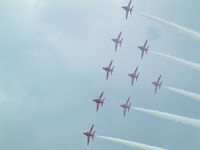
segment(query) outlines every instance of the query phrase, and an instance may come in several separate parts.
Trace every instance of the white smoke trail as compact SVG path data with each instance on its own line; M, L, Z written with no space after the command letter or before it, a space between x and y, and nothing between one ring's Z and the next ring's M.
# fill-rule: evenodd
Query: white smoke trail
M131 147L140 149L141 150L166 150L168 149L159 148L161 147L150 146L148 145L135 142L124 140L116 138L109 137L103 136L95 136L97 137L104 140L110 141L112 142L121 144L126 145Z
M140 111L146 113L162 118L170 120L184 124L199 128L200 128L200 120L188 118L186 117L176 115L163 112L161 112L153 110L142 108L136 107L132 107L132 109Z
M200 95L198 94L183 90L171 87L166 86L162 86L165 88L169 90L184 96L194 99L200 101Z
M153 51L151 51L152 53L163 57L171 60L178 63L189 67L196 70L200 71L200 64L194 63L193 62L178 58L170 55L159 52Z
M196 31L189 29L185 27L183 27L179 25L172 22L170 22L166 20L150 15L142 12L135 12L138 14L144 17L148 18L164 25L176 30L189 36L198 40L200 40L200 33Z

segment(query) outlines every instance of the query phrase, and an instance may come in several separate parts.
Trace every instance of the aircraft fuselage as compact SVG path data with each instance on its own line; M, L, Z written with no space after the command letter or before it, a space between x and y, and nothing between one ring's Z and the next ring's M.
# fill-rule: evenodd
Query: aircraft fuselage
M134 74L128 74L131 78L135 78L139 76L137 75L133 73Z
M139 46L138 48L142 51L147 51L147 48L143 46Z
M103 103L103 100L99 99L93 99L94 102L99 103Z
M119 39L112 39L113 42L118 43L119 43Z
M161 86L161 83L157 82L152 82L153 85L157 86Z
M86 136L90 137L91 136L93 135L89 132L84 132L83 134Z
M126 6L122 6L123 9L127 11L130 11L131 10L130 7Z
M125 104L123 104L119 106L123 107L121 108L128 109L129 107L129 106Z
M111 71L112 70L108 67L103 67L103 70L107 71Z

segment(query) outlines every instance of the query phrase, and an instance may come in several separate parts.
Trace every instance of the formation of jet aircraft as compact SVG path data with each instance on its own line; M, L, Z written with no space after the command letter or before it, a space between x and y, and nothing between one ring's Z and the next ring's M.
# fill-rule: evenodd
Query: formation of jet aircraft
M127 109L129 112L131 105L131 103L129 103L130 99L130 98L129 96L126 102L126 103L120 105L124 110L123 116L124 115L125 117L126 114Z
M146 55L149 47L148 45L147 47L147 43L148 41L147 39L144 44L145 45L139 46L137 47L142 51L141 56L141 60L143 57L145 51L146 53Z
M99 97L100 98L94 99L92 100L97 104L96 111L98 112L99 107L101 104L102 108L104 103L105 98L102 99L104 92L102 92Z
M131 6L132 0L130 0L128 4L129 5L123 6L122 7L126 12L126 21L130 12L130 15L132 15L132 11L134 6Z
M103 99L104 92L101 92L100 96L97 98L93 99L93 100L96 104L96 112L98 112L100 106L104 107L103 106L105 100L105 96ZM111 40L115 43L115 53L120 45L120 48L123 41L122 32L120 32L116 38L112 38ZM112 66L113 62L113 60L111 60L108 66L102 68L105 72L106 70L106 80L108 80L110 74L111 76L114 70L114 66ZM123 108L123 116L125 117L127 111L129 111L131 107L130 97L128 97L127 101L119 106ZM137 81L140 74L138 71L138 65L133 73L129 73L128 75L131 79L131 85L133 86L135 80ZM96 131L93 132L94 124L93 124L89 131L83 133L87 138L87 144L88 146L90 142L90 138L94 139L95 133ZM129 14L131 15L134 6L131 6L132 0L130 0L127 6L122 6L122 7L126 12L126 21L127 19ZM138 47L141 51L141 59L143 59L144 53L148 54L147 53L149 46L147 46L148 40L148 38L143 45ZM160 81L161 79L161 74L157 80L151 83L155 86L155 95L156 93L158 88L160 89L162 85L162 81Z
M136 82L138 78L140 73L137 73L138 67L139 66L137 66L134 72L135 73L128 74L128 76L132 78L131 85L133 86L134 81L136 78Z
M106 80L108 80L109 74L111 74L111 76L114 70L114 66L112 66L113 61L112 59L110 63L107 67L103 67L103 70L106 71Z
M159 90L162 85L162 81L160 81L161 77L161 74L158 79L157 80L157 81L151 83L155 86L155 95L159 86Z
M121 38L121 36L122 32L120 32L117 38L113 38L111 39L115 44L115 52L117 50L118 46L119 44L120 46L120 48L123 40L123 38Z

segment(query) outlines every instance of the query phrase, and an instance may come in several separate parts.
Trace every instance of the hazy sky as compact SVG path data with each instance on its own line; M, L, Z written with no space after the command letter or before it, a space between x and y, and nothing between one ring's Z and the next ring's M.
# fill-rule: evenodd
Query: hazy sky
M162 147L171 150L200 150L200 130L195 128L151 116L138 112L130 111L124 119L123 110L119 107L130 95L133 106L148 108L193 118L200 119L200 103L196 101L170 92L163 88L155 95L151 81L156 80L161 73L165 85L191 91L200 94L199 72L152 54L145 55L143 60L140 59L141 52L136 47L143 44L148 37L151 50L158 51L196 62L200 64L200 42L145 18L134 13L125 21L125 13L120 6L128 4L128 0L103 0L99 1L89 0L56 0L0 0L0 78L0 149L7 150L90 150L114 149L118 150L131 148L97 139L89 146L86 146L86 139L81 133L87 131L94 122L97 135L110 136ZM134 10L141 11L168 20L195 30L200 31L200 23L199 19L200 1L190 0L136 0ZM92 99L99 96L101 90L105 92L106 101L104 107L100 109L98 113L95 112L96 106ZM108 65L111 59L114 59L115 70L113 75L107 82L102 67ZM115 53L112 38L117 36L120 31L123 31L124 41L121 48ZM138 82L131 87L131 80L127 74L133 72L138 64L140 75Z

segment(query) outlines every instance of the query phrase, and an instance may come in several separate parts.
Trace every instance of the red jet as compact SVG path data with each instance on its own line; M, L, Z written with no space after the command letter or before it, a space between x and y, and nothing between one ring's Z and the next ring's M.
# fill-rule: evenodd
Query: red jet
M130 98L129 96L125 104L120 105L124 110L124 114L123 115L125 116L127 109L129 112L131 105L131 103L129 103L130 99Z
M112 75L114 67L115 66L112 67L113 60L112 59L108 67L103 67L103 71L104 69L107 73L106 74L106 80L108 80L109 74L110 72L111 74Z
M161 74L158 79L157 80L157 81L151 83L155 86L155 95L159 86L159 90L160 88L161 87L163 82L161 81L160 83L161 76Z
M136 82L140 73L137 73L138 67L139 66L137 66L134 72L135 73L128 74L128 76L132 78L131 84L133 87L134 79L136 79Z
M93 100L97 105L96 110L98 113L99 106L101 103L102 108L104 103L105 98L102 99L104 92L102 92L100 96L98 97L100 98L94 99Z
M141 58L142 59L145 51L146 53L146 55L149 47L150 46L147 46L148 39L147 39L144 44L145 45L139 46L137 47L142 51Z
M94 137L96 131L95 130L92 134L92 132L94 125L94 123L88 132L86 132L82 133L86 136L87 136L87 145L89 145L90 139L91 136L93 141Z

